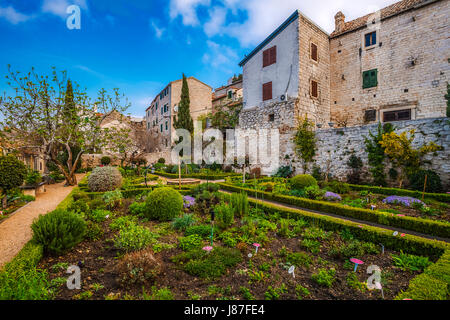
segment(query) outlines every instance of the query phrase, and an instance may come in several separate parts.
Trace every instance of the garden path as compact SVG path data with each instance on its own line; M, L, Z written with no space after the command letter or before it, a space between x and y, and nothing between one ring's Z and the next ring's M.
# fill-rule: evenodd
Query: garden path
M32 232L31 227L33 220L41 215L52 211L67 197L74 187L64 187L65 182L51 185L46 185L46 192L38 195L36 200L19 209L11 216L3 221L0 225L0 268L12 259L32 237ZM77 174L77 181L80 181L84 176L84 174Z

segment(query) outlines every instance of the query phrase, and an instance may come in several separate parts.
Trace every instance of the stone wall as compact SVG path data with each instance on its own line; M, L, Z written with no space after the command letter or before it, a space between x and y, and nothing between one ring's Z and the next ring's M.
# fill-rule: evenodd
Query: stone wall
M330 39L331 69L331 120L335 122L347 122L347 126L364 124L365 110L376 110L376 122L383 119L382 115L384 111L412 109L412 119L432 118L445 116L446 102L444 98L450 73L449 47L450 1L438 1L417 9L411 10L373 24L372 20L377 16L368 16L368 26ZM378 69L378 86L363 90L362 73L372 69ZM373 31L377 32L377 42L375 46L365 47L364 35Z
M367 154L365 151L364 136L368 136L369 131L376 132L378 124L334 129L328 129L318 130L316 134L318 141L317 145L318 147L316 159L316 164L321 168L322 172L330 172L332 176L341 180L345 180L350 170L347 163L352 153L361 158L364 164L363 172L363 177L370 181L367 164ZM414 146L417 147L429 142L433 141L439 145L444 147L444 150L437 152L437 156L428 155L424 158L431 161L431 165L426 167L437 172L440 176L444 186L450 187L450 118L436 118L434 119L427 119L397 122L393 123L398 133L415 129L415 135ZM294 163L297 168L297 173L302 173L300 162ZM386 173L390 167L387 161Z

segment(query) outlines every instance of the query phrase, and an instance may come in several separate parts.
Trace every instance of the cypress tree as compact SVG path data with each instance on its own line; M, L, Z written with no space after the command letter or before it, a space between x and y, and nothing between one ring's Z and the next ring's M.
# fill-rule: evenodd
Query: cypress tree
M76 113L76 106L74 101L74 97L72 84L70 79L68 79L64 101L64 106L63 111L64 117L69 124L73 124L73 123L76 119L77 114Z
M178 117L175 118L174 125L175 129L184 129L188 130L192 135L194 130L193 120L190 113L190 106L189 89L187 81L185 74L183 74L183 81L181 93L181 99L179 104Z

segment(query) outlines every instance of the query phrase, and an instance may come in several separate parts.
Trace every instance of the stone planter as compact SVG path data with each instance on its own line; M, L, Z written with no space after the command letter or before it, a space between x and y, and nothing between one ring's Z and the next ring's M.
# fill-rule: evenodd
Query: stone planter
M45 182L41 182L40 184L34 185L29 186L29 185L22 186L20 187L23 191L24 195L29 195L35 197L40 194L46 192L45 186Z

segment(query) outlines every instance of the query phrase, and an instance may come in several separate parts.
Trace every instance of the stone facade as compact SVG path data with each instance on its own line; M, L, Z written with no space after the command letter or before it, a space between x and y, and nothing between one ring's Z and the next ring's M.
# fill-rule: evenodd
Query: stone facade
M450 70L449 56L450 50L449 32L450 16L450 1L427 1L431 4L421 6L390 17L377 17L377 13L359 19L366 20L367 25L343 34L332 35L330 42L331 66L331 121L349 126L365 123L364 115L366 110L376 110L376 115L372 123L383 121L384 111L411 109L411 119L419 119L445 116L446 104L445 97ZM378 71L378 86L363 89L363 72L374 69ZM376 44L368 47L365 43L365 35L371 32L376 32Z

